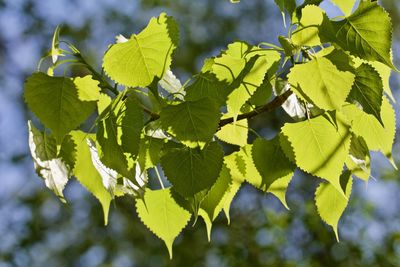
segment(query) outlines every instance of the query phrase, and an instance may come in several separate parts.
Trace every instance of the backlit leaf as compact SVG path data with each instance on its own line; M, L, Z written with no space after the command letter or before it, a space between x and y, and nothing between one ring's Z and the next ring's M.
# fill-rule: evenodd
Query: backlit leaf
M44 181L47 187L53 191L58 196L62 202L66 202L63 193L63 191L70 177L70 172L72 168L71 164L67 164L65 160L57 154L57 149L56 140L52 137L44 132L39 131L30 120L28 123L29 133L29 147L34 162L34 166L37 173ZM72 149L68 154L75 152Z
M382 123L382 121L380 113L382 101L383 87L382 80L377 71L370 65L366 64L361 64L356 70L356 77L351 91L348 97L347 102L353 103L357 105L361 105L363 111L376 117L376 119Z
M137 35L133 34L127 42L119 43L112 46L105 55L103 61L103 66L106 73L114 80L118 83L126 86L135 87L145 87L150 85L156 77L161 79L166 71L170 68L172 54L177 46L178 40L178 29L175 21L162 12L159 17L153 17L145 29Z
M172 183L174 190L184 197L193 197L197 193L212 186L217 179L222 167L223 159L223 152L221 146L216 142L212 142L204 147L204 149L183 147L174 148L166 150L164 155L161 158L161 165L168 180Z
M361 1L359 6L353 14L341 21L333 22L332 21L333 29L336 35L332 40L343 49L350 52L353 55L369 61L378 61L383 63L390 67L395 69L390 56L392 36L392 26L390 18L388 14L377 2Z
M277 196L286 207L285 195L287 187L294 173L295 165L287 159L280 145L278 136L271 140L259 139L255 140L252 147L252 156L254 164L260 174L261 174L262 180L258 187L263 188L263 190L267 190Z
M229 193L231 184L232 182L231 178L230 171L224 164L217 180L201 203L199 214L204 220L206 225L208 238L209 242L211 239L211 233L212 223L221 211L223 208L223 204L224 196Z
M357 1L358 0L331 0L332 3L339 7L340 10L347 16L351 14L354 6Z
M286 123L281 130L282 134L281 139L287 138L291 146L292 153L287 146L281 145L288 158L291 158L294 152L294 159L297 166L303 170L315 176L326 179L339 191L341 191L339 179L343 169L350 147L350 142L351 136L347 126L343 124L342 119L337 115L336 125L332 124L326 117L322 115L302 122L292 123Z
M323 23L324 13L322 9L316 6L312 5L308 5L301 10L302 14L299 24L300 26L293 32L292 37L292 41L294 45L299 46L316 46L322 44L318 34L319 30L319 26Z
M67 133L76 128L87 119L87 118L94 110L96 106L93 94L98 94L98 82L93 80L90 75L83 78L78 78L52 77L42 73L35 73L28 78L25 84L25 91L24 96L30 110L39 118L42 123L52 131L59 145L63 138ZM87 91L94 89L97 93L92 93Z
M392 161L392 148L396 131L396 120L393 108L385 96L382 101L381 114L382 121L384 126L383 127L374 116L366 113L356 106L350 104L343 107L342 111L349 120L351 124L352 131L357 135L363 137L367 145L370 150L381 151L388 159Z
M197 146L202 147L208 142L209 142L217 129L220 117L219 107L214 101L208 98L204 98L196 101L187 101L177 105L170 105L164 108L160 114L160 118L162 126L165 130L186 145L193 148Z
M144 193L144 200L138 199L136 201L136 208L138 215L141 220L154 234L165 242L171 258L172 258L172 245L175 239L187 224L191 217L190 213L178 205L171 195L170 189L157 190L153 191L149 189Z
M327 58L325 57L317 57L312 60L304 64L296 65L293 67L288 77L292 89L301 99L311 103L322 109L329 110L334 110L340 107L345 101L351 89L355 76L354 74L349 71L342 71Z
M340 192L332 185L328 183L321 183L317 189L315 195L315 201L318 212L321 217L326 223L332 227L336 236L338 242L339 240L338 229L338 224L339 220L348 204L348 203L352 189L352 180L350 171L345 171L340 178L340 182L343 186L343 191L345 192L345 196Z
M247 144L248 134L248 124L247 120L242 120L234 122L233 122L222 127L216 134L217 138L227 143L236 145L241 146L243 146ZM228 113L223 116L222 119L225 118L233 116Z
M72 139L76 146L76 160L73 172L74 175L81 184L98 199L101 204L103 208L104 216L104 221L106 225L108 222L108 216L109 208L112 197L103 184L102 178L92 163L90 150L87 143L87 139L95 140L95 134L88 134L81 131L72 131L71 133Z

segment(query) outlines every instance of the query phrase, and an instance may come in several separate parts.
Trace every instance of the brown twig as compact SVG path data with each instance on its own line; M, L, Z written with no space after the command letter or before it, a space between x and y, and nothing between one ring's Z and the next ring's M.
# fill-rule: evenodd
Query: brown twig
M238 115L237 120L236 118L237 121L245 119L249 119L254 117L261 113L265 112L269 112L281 106L288 98L292 93L292 92L293 91L289 90L284 93L283 94L276 97L270 102L262 106L257 107L256 109L250 112ZM232 117L220 120L219 124L219 128L220 128L234 121L234 117Z

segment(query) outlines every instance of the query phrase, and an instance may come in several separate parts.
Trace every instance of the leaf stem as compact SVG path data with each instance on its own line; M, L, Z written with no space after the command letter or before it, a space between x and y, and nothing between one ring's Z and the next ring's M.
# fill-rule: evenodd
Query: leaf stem
M92 73L94 78L100 82L100 87L102 87L111 91L113 94L118 95L119 93L119 92L116 87L111 86L107 80L99 73L89 64L87 62L80 53L77 53L73 55L80 60L91 73Z
M156 175L160 184L161 188L164 189L165 189L165 187L163 183L159 172L157 166L155 166L154 169L156 173Z

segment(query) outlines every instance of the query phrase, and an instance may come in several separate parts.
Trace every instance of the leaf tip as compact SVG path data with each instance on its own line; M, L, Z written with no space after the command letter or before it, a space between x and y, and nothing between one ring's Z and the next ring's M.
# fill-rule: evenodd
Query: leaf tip
M338 232L338 228L337 225L332 225L332 227L334 231L336 239L339 244L340 241Z
M172 260L173 256L173 249L172 244L173 246L173 241L167 241L165 240L164 242L168 250L170 260Z

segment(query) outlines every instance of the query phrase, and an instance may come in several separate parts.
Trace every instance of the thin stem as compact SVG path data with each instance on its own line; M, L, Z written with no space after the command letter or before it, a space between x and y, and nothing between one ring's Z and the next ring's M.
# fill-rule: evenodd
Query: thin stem
M75 54L75 58L76 56L85 66L93 75L96 80L100 81L100 85L109 90L116 95L120 94L119 93L119 91L114 87L110 85L106 79L104 79L103 75L102 75L99 73L89 64L87 62L83 57L81 54Z
M163 183L159 172L157 166L155 166L154 169L156 173L156 175L160 184L162 189L165 189L165 187Z

